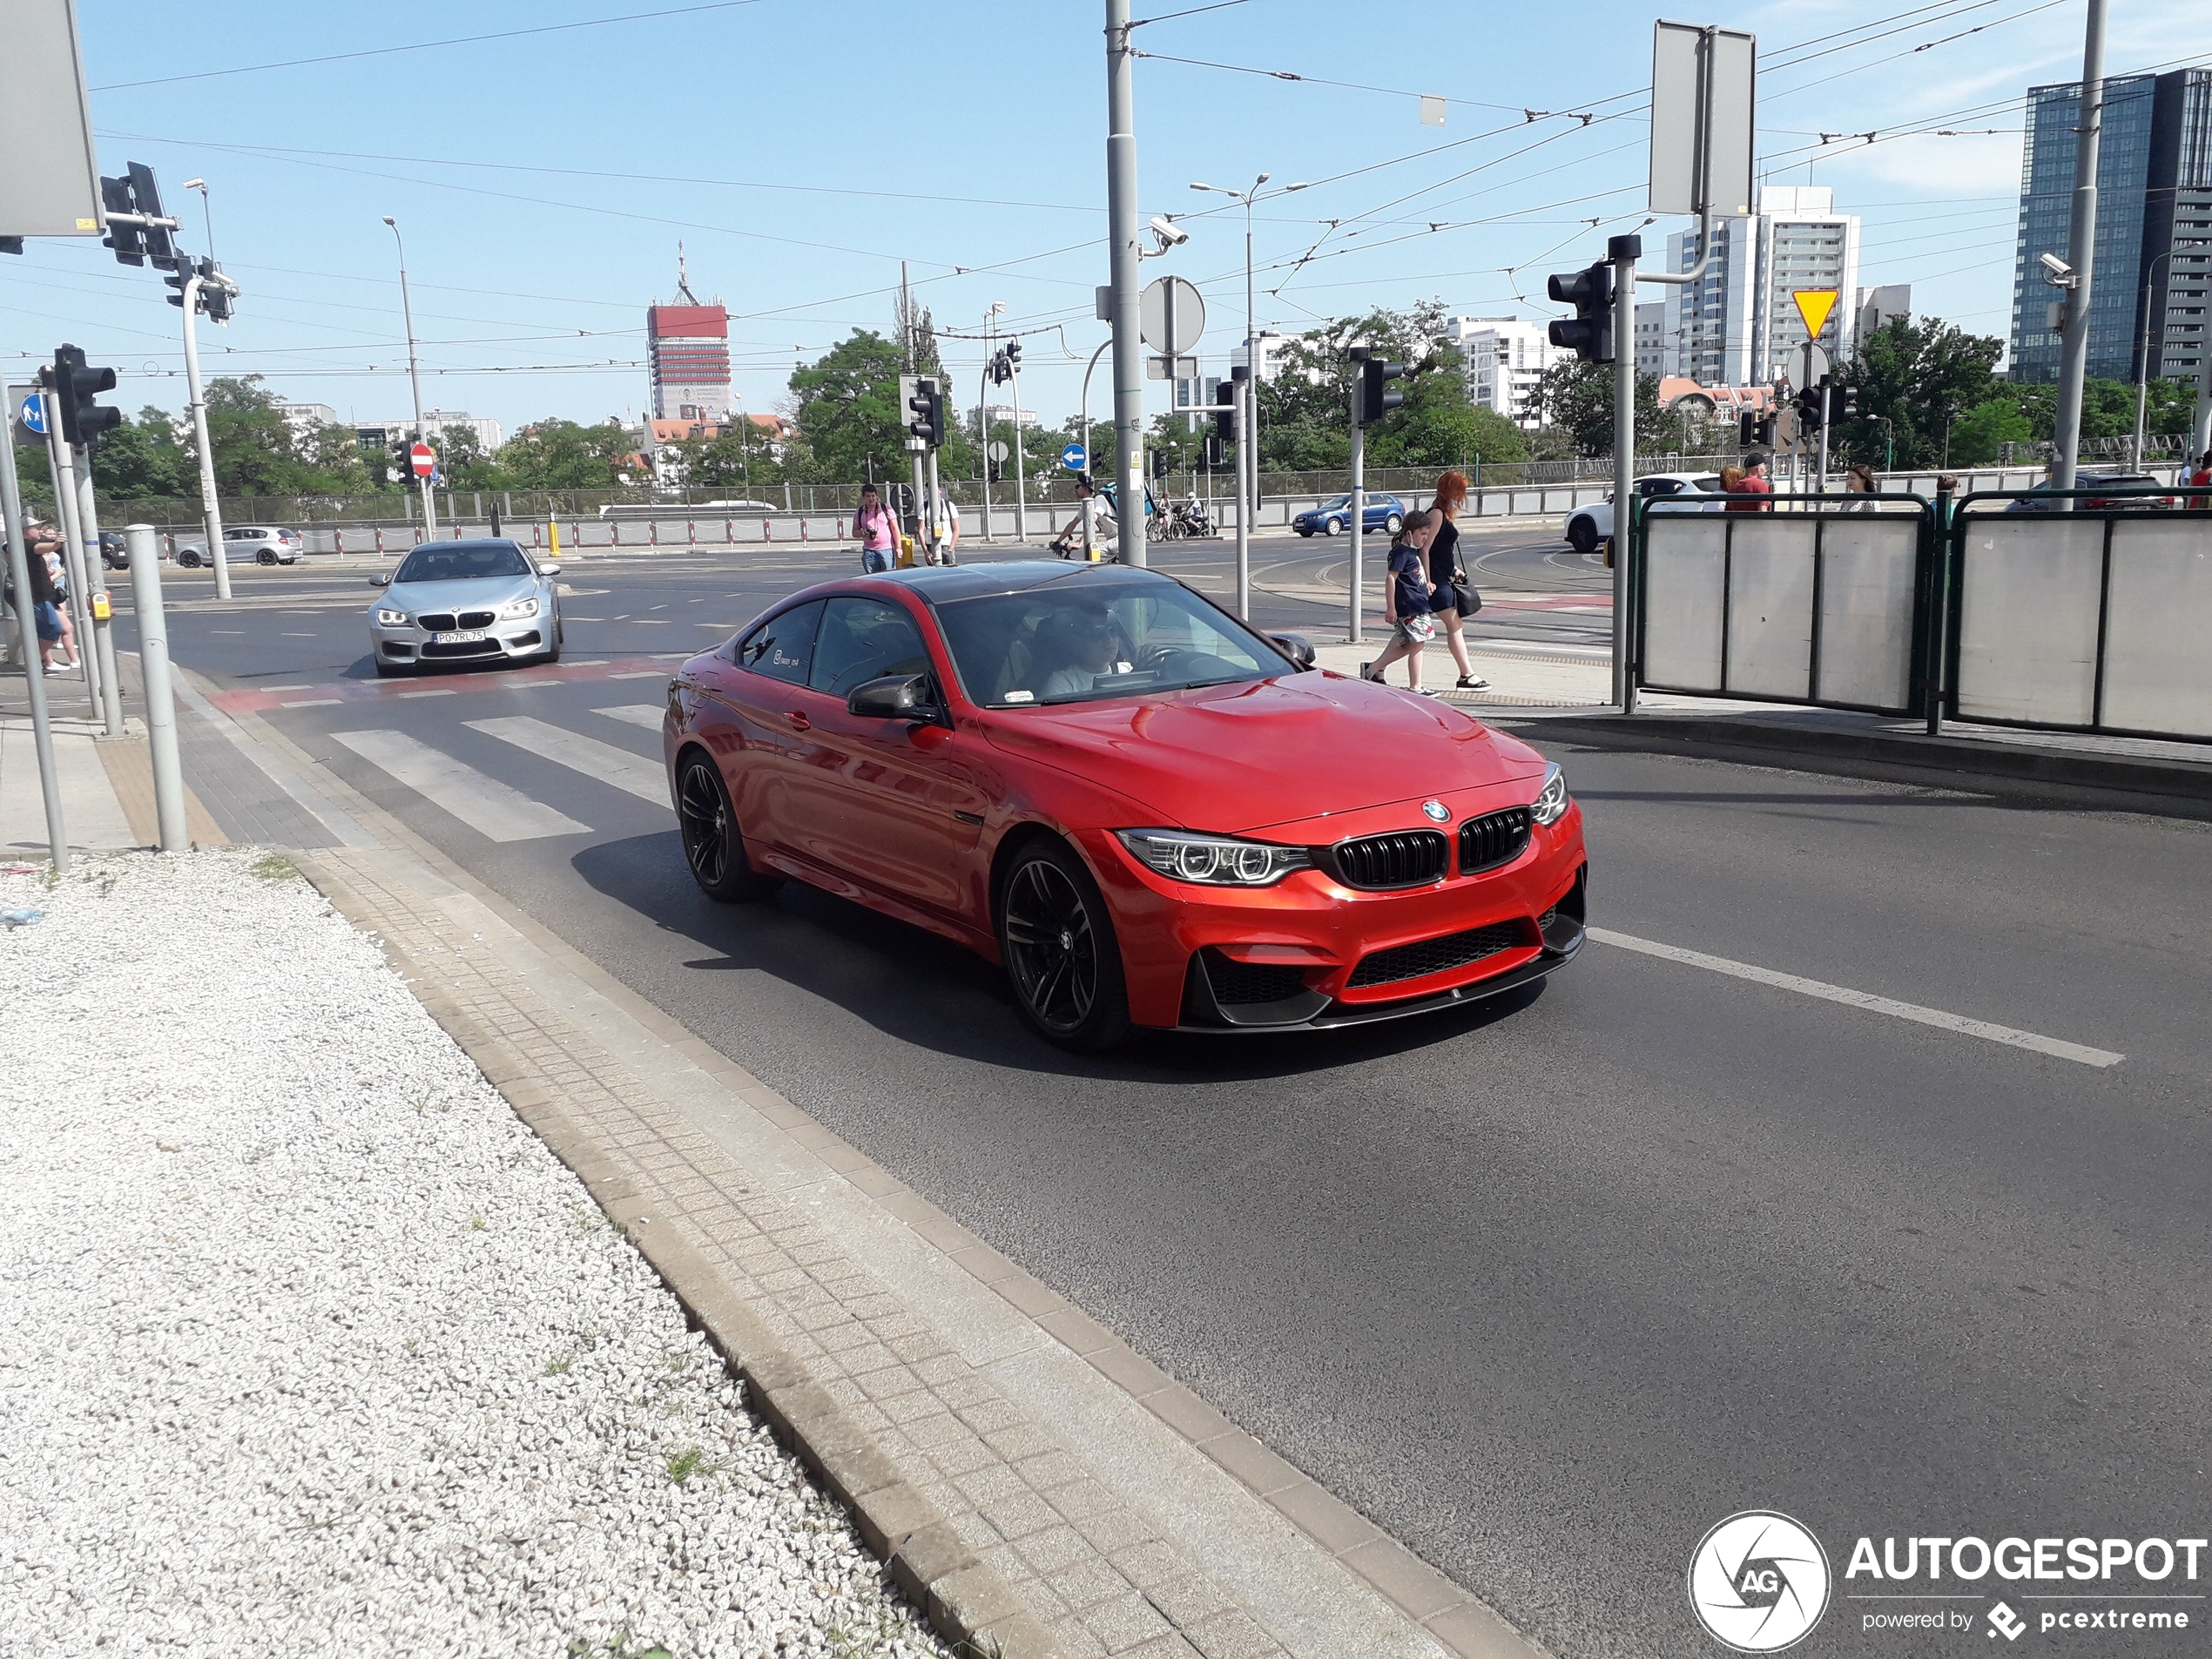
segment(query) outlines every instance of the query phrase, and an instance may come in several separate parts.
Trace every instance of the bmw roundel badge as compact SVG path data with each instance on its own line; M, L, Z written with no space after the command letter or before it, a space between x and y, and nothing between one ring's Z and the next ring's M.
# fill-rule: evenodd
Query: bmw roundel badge
M1430 799L1423 803L1421 810L1429 819L1439 824L1447 821L1451 816L1450 811L1439 800Z

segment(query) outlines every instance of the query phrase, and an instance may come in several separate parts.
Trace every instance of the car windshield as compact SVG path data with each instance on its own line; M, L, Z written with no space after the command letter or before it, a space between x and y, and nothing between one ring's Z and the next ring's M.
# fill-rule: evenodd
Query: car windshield
M509 541L424 544L408 554L392 579L395 584L531 575L531 567L517 544Z
M1012 708L1160 693L1204 685L1254 681L1295 671L1279 654L1228 617L1180 585L1158 579L1085 577L1015 593L953 601L938 607L944 637L968 697L981 705Z
M1322 504L1320 510L1346 508L1349 504L1350 497L1348 493L1331 499Z

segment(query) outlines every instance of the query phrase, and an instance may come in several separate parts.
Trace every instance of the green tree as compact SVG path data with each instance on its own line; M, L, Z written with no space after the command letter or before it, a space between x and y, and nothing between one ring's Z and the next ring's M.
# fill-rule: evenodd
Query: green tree
M117 499L183 498L198 495L199 484L196 460L176 438L172 417L165 411L148 405L136 420L121 422L93 447L91 472L98 494Z
M2036 429L2020 408L2019 399L1999 396L1986 401L1954 421L1950 448L1950 464L1963 467L1986 466L2000 459L2005 443L2025 444L2033 441Z
M681 475L687 485L725 491L756 489L781 482L786 474L775 451L775 440L741 415L733 426L714 437L681 440L674 446L679 453Z
M1943 465L1947 438L1955 445L1959 420L2011 391L1993 381L1993 372L2005 348L1998 337L1971 335L1937 317L1921 320L1898 317L1861 341L1839 377L1858 389L1859 418L1839 423L1831 434L1831 450L1851 458L1880 463L1885 454L1885 442L1893 431L1895 464L1901 469ZM1992 415L1976 428L1986 435L1998 418ZM1961 464L1954 449L1952 463Z
M605 489L616 485L626 458L637 449L634 435L618 421L612 419L590 427L555 417L538 421L518 430L499 453L500 469L509 482L495 487L530 489Z
M788 384L798 402L797 421L814 478L822 482L898 479L907 474L904 414L898 408L898 377L904 372L905 354L900 343L864 329L857 329L813 364L795 371Z
M1615 366L1572 360L1555 362L1541 372L1530 403L1542 426L1566 435L1575 456L1592 459L1614 454ZM1656 376L1637 375L1635 440L1639 454L1656 454L1676 425L1675 419L1659 408Z

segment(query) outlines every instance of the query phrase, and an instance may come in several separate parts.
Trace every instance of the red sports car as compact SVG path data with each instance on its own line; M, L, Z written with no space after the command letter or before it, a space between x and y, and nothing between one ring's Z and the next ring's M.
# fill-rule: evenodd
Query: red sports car
M919 569L828 583L791 597L720 649L688 660L671 683L664 745L685 853L701 889L719 901L756 899L787 876L948 937L1007 968L1024 1017L1047 1038L1074 1049L1103 1049L1139 1026L1217 1032L1333 1027L1456 1006L1541 977L1573 958L1584 936L1586 867L1581 817L1556 765L1453 706L1316 669L1302 639L1258 634L1173 579L1124 566L1021 562Z

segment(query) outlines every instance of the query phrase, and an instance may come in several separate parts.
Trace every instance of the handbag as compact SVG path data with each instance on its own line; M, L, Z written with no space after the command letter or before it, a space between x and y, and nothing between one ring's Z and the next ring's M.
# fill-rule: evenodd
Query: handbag
M1450 586L1455 609L1463 619L1475 615L1482 607L1481 595L1473 586L1465 568L1454 568Z

